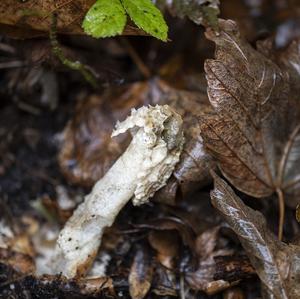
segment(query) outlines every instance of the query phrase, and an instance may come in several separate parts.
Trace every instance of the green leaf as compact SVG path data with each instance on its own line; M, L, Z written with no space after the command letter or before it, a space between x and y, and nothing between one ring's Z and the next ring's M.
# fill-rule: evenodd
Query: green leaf
M130 17L136 25L147 33L161 40L166 41L167 37L168 27L159 9L155 7L151 0L121 0L122 3L126 11Z
M122 33L126 23L127 17L124 9L122 5L119 0L97 0L94 5L90 8L85 17L82 25L85 32L90 35L96 38L105 37L109 37L117 35Z

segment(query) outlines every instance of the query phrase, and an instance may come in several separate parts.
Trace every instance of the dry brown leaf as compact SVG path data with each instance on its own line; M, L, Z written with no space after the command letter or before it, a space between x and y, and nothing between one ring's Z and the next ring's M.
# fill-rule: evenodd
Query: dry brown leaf
M63 143L59 155L59 164L63 173L71 182L87 186L92 186L97 180L103 176L128 144L129 138L128 134L123 134L113 139L111 137L112 129L116 121L116 117L112 112L111 105L117 104L121 104L121 101L115 100L108 102L95 95L93 95L84 101L78 103L76 107L74 117L69 122L64 130L63 137ZM131 110L124 100L124 106L123 110L125 114ZM123 96L120 100L125 98Z
M255 197L265 197L270 195L275 191L282 191L287 194L294 195L299 194L300 178L299 168L300 164L300 125L298 119L298 106L293 102L298 95L294 91L295 80L300 81L295 72L300 65L292 63L298 58L299 52L289 50L285 52L285 61L290 63L290 67L276 65L273 61L250 46L240 35L236 23L230 20L226 21L220 20L221 33L217 36L211 31L206 32L207 38L215 42L216 46L215 60L206 60L205 67L208 84L208 93L210 101L217 115L207 115L201 118L201 131L207 148L218 161L220 169L225 177L240 190Z
M300 78L299 74L300 68L300 39L299 39L292 41L288 48L283 51L278 56L280 57L276 57L274 58L279 60L280 65L286 69L289 77L290 86L293 93L298 94L299 94L300 90Z
M211 194L212 203L221 213L228 223L238 236L243 246L249 257L252 264L255 268L270 298L283 299L294 299L299 298L300 290L300 246L288 245L277 240L273 234L268 230L264 216L260 213L246 206L227 183L216 175L214 177L215 183L215 187Z
M169 10L172 15L178 16L182 18L187 16L191 20L197 24L201 24L205 26L210 26L214 28L218 28L218 19L217 17L220 12L219 8L220 2L219 0L204 0L200 1L188 0L169 0L164 3Z
M215 294L224 290L232 286L233 285L237 284L237 281L228 281L224 279L215 279L215 275L217 271L215 257L220 256L227 256L233 254L233 250L224 248L218 249L217 246L217 242L220 237L219 232L220 227L216 226L205 231L201 234L197 236L195 243L195 252L198 257L198 265L196 271L189 271L185 274L185 278L189 286L193 289L198 291L202 291L209 295Z
M140 82L117 88L111 89L101 96L92 96L78 104L73 117L64 130L62 147L59 156L59 164L64 174L71 182L91 187L109 168L126 147L129 141L129 136L125 134L113 139L110 137L115 121L124 119L131 109L150 104L168 104L178 112L184 118L185 142L184 149L179 162L168 184L158 195L159 200L172 203L178 193L184 195L197 189L210 182L209 168L213 168L212 158L204 151L200 132L200 128L197 118L199 114L210 110L206 95L202 93L180 91L172 88L159 79L146 82Z
M9 0L2 0L0 3L0 31L9 36L16 38L25 38L45 35L45 32L50 32L52 14L56 13L58 17L57 30L58 33L73 34L84 34L81 26L83 18L88 10L96 0L59 0L55 1L51 0L14 1L13 3ZM145 32L133 26L127 25L123 33L127 35L145 35Z
M36 268L35 263L36 252L32 244L30 236L30 228L24 219L24 218L15 220L12 216L9 210L5 204L0 204L0 263L4 263L12 267L15 271L24 273L29 274L35 272Z
M148 249L145 247L143 247L138 249L135 255L133 263L130 270L129 279L129 291L132 299L143 299L146 295L150 289L152 281L153 271L153 265L151 260L151 256Z
M157 295L157 296L168 297L178 297L177 286L175 273L174 272L169 270L163 266L159 264L157 264L155 268L155 270L151 292Z
M207 95L199 92L188 92L172 89L170 89L166 94L165 101L179 113L183 117L184 123L185 144L181 156L180 161L176 167L172 175L175 179L175 187L170 184L168 185L165 190L171 185L173 189L168 194L162 190L161 193L166 198L170 197L170 200L176 196L176 192L180 194L184 197L194 191L208 184L211 180L210 173L209 174L210 169L214 169L215 165L211 157L204 149L203 140L200 134L200 126L198 120L199 115L210 112L211 108L208 104Z
M179 255L180 250L179 252L180 246L179 248L180 240L179 236L176 232L172 231L171 232L167 231L157 231L153 230L149 233L148 238L148 240L152 248L157 251L157 259L162 265L168 269L173 269L175 265L175 260Z
M30 274L35 272L35 265L33 257L27 254L20 252L14 251L10 249L4 249L0 248L0 263L4 263L9 266L13 268L17 272Z
M225 299L244 299L246 298L245 295L244 291L240 288L236 287L229 289L224 292L223 297Z
M214 280L225 280L231 282L233 282L251 278L256 275L256 272L247 256L239 253L234 255L218 256L214 257L216 271L214 274Z
M180 236L182 240L184 245L189 246L190 249L193 250L195 245L195 233L192 228L185 223L179 218L175 217L161 217L163 218L153 219L153 220L143 224L136 224L135 227L140 228L150 229L160 231L167 231L171 234L175 231L177 231Z

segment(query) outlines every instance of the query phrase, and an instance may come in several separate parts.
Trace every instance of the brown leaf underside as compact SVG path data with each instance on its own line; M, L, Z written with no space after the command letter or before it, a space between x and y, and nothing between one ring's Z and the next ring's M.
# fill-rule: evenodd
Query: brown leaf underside
M299 191L300 144L299 125L297 117L298 108L295 104L294 99L297 95L294 91L295 82L300 79L295 73L299 50L294 43L285 53L293 58L294 64L287 66L287 62L278 60L281 65L277 65L271 60L250 46L240 35L236 24L232 21L226 21L220 20L220 26L223 30L216 36L211 30L206 33L207 38L213 40L216 44L215 59L206 61L205 68L208 84L208 93L211 104L214 108L216 113L201 117L201 126L202 136L209 151L218 161L223 175L240 190L254 197L265 197L271 195L276 189L280 189L295 196Z
M246 206L227 183L214 174L215 187L211 194L212 203L221 213L230 226L238 236L264 286L269 294L270 298L282 299L286 298L293 299L299 298L300 290L300 269L299 265L300 257L300 246L288 245L277 240L273 234L267 228L265 219L262 214Z

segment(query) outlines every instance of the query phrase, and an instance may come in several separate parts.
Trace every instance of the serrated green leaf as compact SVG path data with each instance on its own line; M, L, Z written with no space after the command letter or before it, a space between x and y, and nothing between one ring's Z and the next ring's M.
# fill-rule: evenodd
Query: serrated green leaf
M90 35L96 38L109 37L121 34L125 26L127 18L124 8L119 0L97 0L95 4L90 8L85 17L82 25L85 32Z
M151 0L121 0L122 3L126 11L130 17L136 25L147 33L161 40L166 41L167 37L168 27L159 9L155 7Z

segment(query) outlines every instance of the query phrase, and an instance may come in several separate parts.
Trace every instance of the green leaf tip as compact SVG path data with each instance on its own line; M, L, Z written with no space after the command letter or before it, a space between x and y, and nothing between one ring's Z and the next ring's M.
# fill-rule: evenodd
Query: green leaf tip
M122 33L126 24L127 18L125 11L122 5L119 0L97 0L92 6L87 13L85 17L82 25L85 32L86 33L96 38L111 37Z
M168 35L168 27L164 19L162 14L159 9L155 7L151 0L121 0L122 3L126 11L132 20L136 25L147 33L163 41L167 41Z

